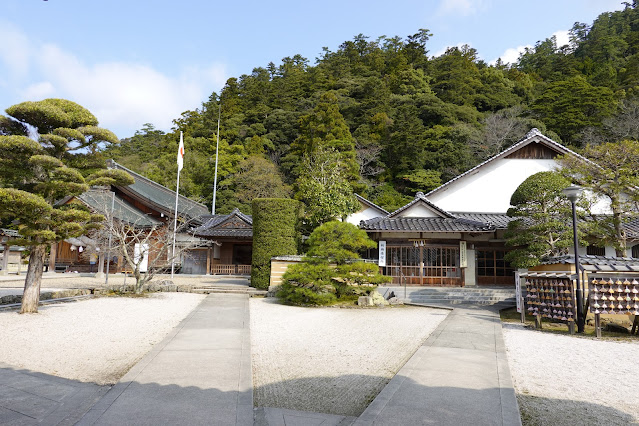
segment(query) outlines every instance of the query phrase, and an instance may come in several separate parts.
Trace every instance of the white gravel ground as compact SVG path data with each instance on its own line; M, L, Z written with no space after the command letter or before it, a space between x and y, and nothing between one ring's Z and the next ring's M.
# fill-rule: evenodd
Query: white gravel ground
M639 376L639 340L625 342L559 335L525 328L519 324L504 323L503 328L509 363L522 413L523 424L538 425L561 425L572 424L595 425L626 425L639 423L639 388L637 384Z
M447 315L449 311L417 307L401 307L377 309L315 308L294 307L278 304L275 299L251 299L250 306L255 406L270 407L353 416L359 415Z
M39 313L21 315L14 311L0 311L0 361L17 368L26 369L75 380L103 384L113 384L198 305L205 296L185 293L157 293L146 297L105 297L76 302L43 306L39 308Z

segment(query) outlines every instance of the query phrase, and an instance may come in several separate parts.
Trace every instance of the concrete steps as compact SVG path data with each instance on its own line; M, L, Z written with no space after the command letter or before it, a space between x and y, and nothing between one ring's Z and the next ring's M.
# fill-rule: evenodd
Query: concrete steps
M397 297L408 303L443 305L450 304L460 304L464 303L482 305L490 305L498 303L516 303L514 288L467 288L427 287L406 287L406 297L404 297L404 287L394 287L381 287L377 290L384 294L389 294L392 290Z
M214 284L210 285L204 285L192 288L193 293L207 294L216 293L248 294L252 297L255 296L265 296L267 292L266 290L260 290L252 287L240 285L230 284Z

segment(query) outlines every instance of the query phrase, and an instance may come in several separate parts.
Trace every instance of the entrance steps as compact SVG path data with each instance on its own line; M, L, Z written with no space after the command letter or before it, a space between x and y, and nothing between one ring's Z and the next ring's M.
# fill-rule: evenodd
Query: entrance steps
M462 303L482 305L490 305L498 303L512 304L516 304L515 288L506 288L466 287L462 288L454 287L406 287L406 297L404 291L404 287L394 286L385 286L377 288L380 293L387 296L393 291L395 295L406 303L441 305L462 304Z
M192 289L192 292L204 294L217 293L247 294L252 297L255 296L265 296L267 292L266 290L260 290L249 286L249 278L244 276L212 275L214 276L208 276L203 282Z

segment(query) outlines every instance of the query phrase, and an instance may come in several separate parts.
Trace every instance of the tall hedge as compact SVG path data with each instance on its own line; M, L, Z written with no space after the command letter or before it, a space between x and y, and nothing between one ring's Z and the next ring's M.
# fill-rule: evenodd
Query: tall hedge
M253 233L253 242L251 284L254 288L268 289L270 277L270 261L273 256L297 255L300 235L300 223L302 211L302 203L292 199L266 198L260 198L252 200Z

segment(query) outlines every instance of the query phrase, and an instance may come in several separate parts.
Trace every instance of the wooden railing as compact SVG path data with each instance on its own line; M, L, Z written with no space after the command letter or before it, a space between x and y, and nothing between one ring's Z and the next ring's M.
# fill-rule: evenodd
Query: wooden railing
M231 275L251 275L251 265L227 265L219 264L212 266L212 274Z

